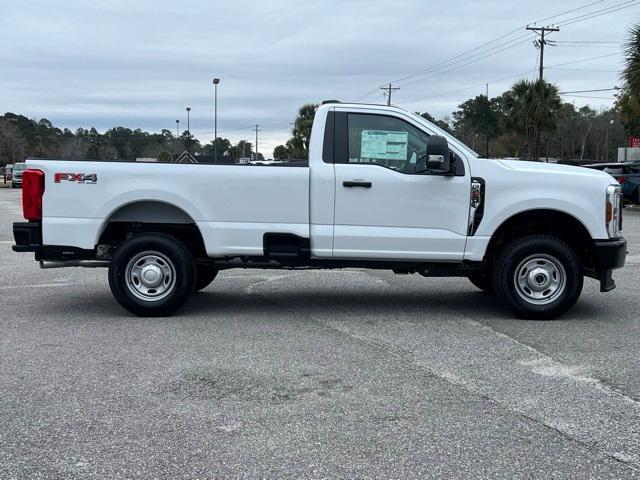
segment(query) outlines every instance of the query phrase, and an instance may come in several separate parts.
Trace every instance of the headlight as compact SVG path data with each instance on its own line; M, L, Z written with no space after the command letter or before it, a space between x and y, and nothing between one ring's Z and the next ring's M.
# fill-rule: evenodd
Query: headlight
M611 185L607 187L606 204L606 225L609 238L614 238L618 236L621 229L621 208L622 204L621 195L621 190L619 185Z

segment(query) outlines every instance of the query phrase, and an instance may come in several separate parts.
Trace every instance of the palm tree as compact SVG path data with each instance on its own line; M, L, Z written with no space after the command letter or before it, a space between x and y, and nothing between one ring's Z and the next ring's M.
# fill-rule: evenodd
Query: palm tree
M313 122L316 110L319 106L317 104L309 103L300 107L297 118L294 123L294 127L292 131L294 142L303 147L304 151L308 154L310 137Z
M531 81L524 79L515 83L510 90L505 94L504 103L506 117L505 121L507 128L527 135L528 141L528 160L539 160L541 130L555 130L558 112L562 104L557 87L543 80Z
M640 95L640 23L630 29L629 35L629 39L625 46L625 55L626 53L625 67L623 73L623 77L627 85L631 91L636 97Z
M626 131L629 135L636 135L640 134L640 23L629 30L629 39L625 46L625 67L622 73L622 77L624 81L624 85L618 99L617 105L621 119Z

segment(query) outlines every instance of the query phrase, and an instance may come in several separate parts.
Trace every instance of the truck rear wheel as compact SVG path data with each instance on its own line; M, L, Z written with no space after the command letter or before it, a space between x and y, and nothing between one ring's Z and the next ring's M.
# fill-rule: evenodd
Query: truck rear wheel
M218 274L218 270L214 268L204 265L196 265L196 279L193 291L195 293L200 291L207 287L210 283L211 284Z
M164 316L171 315L186 302L193 290L195 282L195 266L189 250L179 241L172 236L160 233L150 233L135 236L121 245L111 261L108 275L110 288L117 301L130 312L140 316Z
M543 320L553 319L567 312L576 302L580 295L583 285L583 275L579 259L574 251L564 242L554 237L543 235L530 235L513 241L497 256L492 279L495 293L499 300L521 318Z

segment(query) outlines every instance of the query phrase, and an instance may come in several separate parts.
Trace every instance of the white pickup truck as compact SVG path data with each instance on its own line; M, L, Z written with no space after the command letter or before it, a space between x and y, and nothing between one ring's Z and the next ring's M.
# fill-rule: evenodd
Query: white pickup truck
M68 161L29 159L23 178L23 210L28 222L14 223L15 252L33 252L43 268L74 266L108 266L110 288L117 301L130 312L145 316L167 315L176 311L191 295L207 286L220 270L234 268L326 269L351 267L389 269L399 274L468 277L475 286L492 293L517 316L536 319L552 319L572 308L581 293L584 275L599 280L601 292L613 289L612 270L624 266L627 242L620 235L622 221L620 187L610 175L596 170L540 163L483 159L459 141L421 117L395 107L327 102L316 111L310 142L309 161L277 165L225 165Z

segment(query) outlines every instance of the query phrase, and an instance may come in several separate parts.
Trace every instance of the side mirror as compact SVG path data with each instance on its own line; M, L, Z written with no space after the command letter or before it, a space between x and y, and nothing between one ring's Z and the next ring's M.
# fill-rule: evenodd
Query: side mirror
M439 136L431 136L428 141L426 155L426 167L430 172L445 174L451 172L451 157L446 138Z

